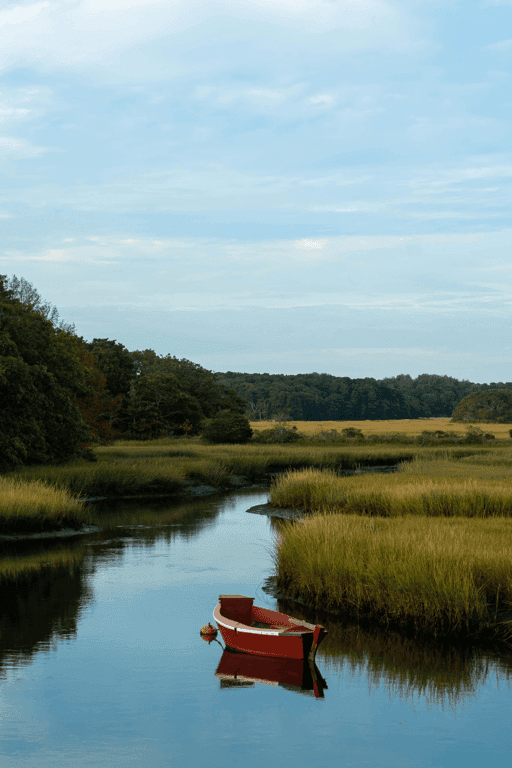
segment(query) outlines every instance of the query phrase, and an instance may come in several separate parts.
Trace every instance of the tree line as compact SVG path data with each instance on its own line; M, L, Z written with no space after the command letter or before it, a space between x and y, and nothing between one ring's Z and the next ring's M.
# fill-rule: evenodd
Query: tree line
M355 379L316 373L292 375L272 374L248 374L229 372L217 374L219 382L235 391L246 402L246 412L251 420L267 420L282 415L291 420L331 421L449 417L462 399L473 392L500 389L512 390L512 382L484 384L473 383L467 380L460 381L452 377L439 375L423 374L415 378L405 375L377 380L373 378Z
M282 419L322 421L396 419L451 415L460 400L479 390L512 390L512 383L477 384L448 377L424 374L414 379L407 375L378 380L372 378L354 379L317 373L293 375L214 373L189 360L159 355L150 349L131 351L115 340L96 338L89 342L77 335L74 326L61 322L57 310L41 298L35 288L23 278L0 276L0 469L26 464L63 462L77 456L92 457L91 447L120 437L145 440L161 437L203 434L206 438L243 441L251 436L248 420Z

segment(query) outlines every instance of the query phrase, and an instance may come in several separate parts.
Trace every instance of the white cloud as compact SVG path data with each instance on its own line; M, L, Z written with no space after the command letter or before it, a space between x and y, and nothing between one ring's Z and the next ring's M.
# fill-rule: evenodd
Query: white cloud
M19 24L36 19L44 9L50 8L52 4L49 2L40 2L27 6L19 5L13 8L0 11L0 27Z
M222 19L229 19L230 25L223 24L224 33L230 38L230 28L247 29L252 25L284 27L288 33L306 38L314 33L338 30L342 36L338 42L345 50L406 48L412 46L415 35L405 11L382 0L251 0L108 0L51 0L53 1L18 5L0 12L0 46L3 68L36 63L47 69L108 69L111 76L142 80L162 79L180 72L204 67L204 57L196 53L201 50L198 44L190 61L175 51L176 47L158 46L157 42L197 27L198 39L205 38L207 51L211 43L207 31L209 21L217 30ZM235 30L233 40L238 38Z
M500 52L504 52L508 51L512 49L512 40L510 39L500 41L484 46L484 50L495 51Z
M327 241L325 240L302 239L302 240L295 241L295 248L302 250L310 250L314 251L323 250L325 247Z
M34 146L29 142L23 139L13 137L5 136L0 138L0 151L3 150L6 152L18 154L25 157L28 157L40 155L48 151L48 148Z
M334 100L332 96L328 94L320 94L318 95L310 98L310 101L315 104L329 104L333 103Z

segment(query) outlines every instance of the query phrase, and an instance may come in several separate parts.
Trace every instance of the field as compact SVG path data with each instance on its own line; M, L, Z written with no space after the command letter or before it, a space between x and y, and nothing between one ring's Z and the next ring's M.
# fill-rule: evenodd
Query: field
M321 422L309 421L290 421L286 423L291 427L296 426L298 431L306 435L311 436L323 430L328 431L335 429L339 432L346 428L354 427L361 430L364 436L381 435L388 433L400 433L410 436L418 436L425 430L433 431L437 430L464 433L467 425L460 423L451 423L450 417L445 418L436 418L374 421L325 421ZM475 423L471 425L480 428L485 432L493 433L497 439L510 439L509 431L512 424L487 424ZM272 428L276 422L268 421L251 422L251 427L256 431Z

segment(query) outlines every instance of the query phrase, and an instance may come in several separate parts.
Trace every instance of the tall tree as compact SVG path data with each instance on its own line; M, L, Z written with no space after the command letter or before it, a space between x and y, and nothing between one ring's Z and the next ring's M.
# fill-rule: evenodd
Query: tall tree
M74 398L82 394L86 371L79 359L76 338L71 332L55 325L35 303L15 298L16 290L10 289L6 276L0 276L0 466L8 467L28 463L39 463L64 461L80 453L81 446L87 443L89 434Z

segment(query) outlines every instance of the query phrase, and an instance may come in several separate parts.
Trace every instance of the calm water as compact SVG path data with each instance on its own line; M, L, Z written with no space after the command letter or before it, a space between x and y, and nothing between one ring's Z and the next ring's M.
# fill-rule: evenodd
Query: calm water
M318 672L328 685L323 698L315 698L307 671L290 669L286 684L277 685L275 668L247 666L200 638L199 629L208 622L220 592L254 594L257 603L315 620L292 604L278 603L263 589L271 571L270 546L274 530L268 518L245 513L246 508L266 501L266 493L249 491L175 507L120 508L110 511L103 532L72 543L0 545L0 768L128 768L256 766L363 766L396 768L510 766L512 750L512 656L457 650L328 622L329 635L317 654Z

